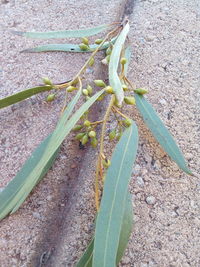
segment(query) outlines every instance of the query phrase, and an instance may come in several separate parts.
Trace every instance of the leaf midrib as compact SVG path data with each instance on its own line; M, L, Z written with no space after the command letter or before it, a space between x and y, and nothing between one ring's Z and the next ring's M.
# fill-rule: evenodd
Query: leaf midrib
M127 145L126 143L124 154L121 162L119 171L117 179L117 182L115 188L117 188L118 187L119 179L121 172L121 171L123 164L127 149L127 147L129 144L129 143L131 136L133 130L131 126L130 134L128 138ZM109 233L110 225L112 215L113 207L115 202L116 196L116 191L115 189L114 195L113 202L112 200L111 210L108 223L108 230L106 236L105 251L107 252L107 244L108 242L107 243ZM104 267L105 265L106 259L107 253L106 253L105 252L104 259Z

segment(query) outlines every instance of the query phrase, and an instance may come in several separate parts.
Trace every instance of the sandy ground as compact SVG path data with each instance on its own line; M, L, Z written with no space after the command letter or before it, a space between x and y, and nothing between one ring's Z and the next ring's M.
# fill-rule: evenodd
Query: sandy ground
M197 1L156 0L142 1L137 0L130 19L131 24L130 39L132 46L132 62L130 66L129 77L139 87L149 88L148 98L172 133L188 161L190 167L195 173L199 173L199 128L198 124L200 110L199 73L200 61L199 57L200 15L200 7ZM34 191L17 213L3 220L0 224L0 266L40 266L41 256L45 262L42 266L73 266L91 238L93 231L94 206L93 197L93 169L96 153L91 148L81 152L75 143L69 139L63 145L57 161L49 173ZM148 131L135 109L126 112L135 119L139 127L140 135L139 151L130 186L135 214L135 226L121 266L140 267L156 266L163 267L191 266L196 267L200 266L199 250L200 246L200 183L198 178L183 174L166 155ZM45 41L34 41L11 35L9 30L34 30L38 31L86 27L117 20L121 11L123 2L119 1L58 1L31 1L2 1L0 7L2 37L0 47L0 98L40 83L41 76L48 76L55 81L63 81L73 76L84 62L87 56L62 53L28 54L19 54L19 51ZM46 105L44 95L34 97L24 102L0 111L0 158L1 166L0 187L3 188L14 176L31 152L41 141L55 127L63 97L61 92L56 101ZM100 71L101 66L97 63L94 74L106 78L105 72ZM109 155L110 146L108 141L106 147Z

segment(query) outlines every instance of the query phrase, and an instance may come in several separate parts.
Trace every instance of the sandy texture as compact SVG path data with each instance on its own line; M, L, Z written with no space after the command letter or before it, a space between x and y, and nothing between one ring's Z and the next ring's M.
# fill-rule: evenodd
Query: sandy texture
M199 158L200 148L199 120L200 116L200 108L199 73L200 61L199 57L200 11L197 1L155 1L138 1L131 19L132 24L130 36L133 52L129 75L137 87L144 87L149 89L148 99L153 105L175 138L189 163L190 168L196 173L200 173L200 162ZM200 185L199 178L189 176L178 170L177 166L165 154L138 117L137 112L132 113L138 123L141 137L138 157L134 171L130 189L134 200L135 220L135 226L126 255L121 266L147 267L154 266L170 267L187 266L200 266L199 250L200 246Z
M69 79L74 76L88 57L87 55L63 53L19 54L20 50L49 42L44 40L31 40L10 34L10 30L33 30L37 31L84 28L98 25L104 23L112 22L116 16L117 8L120 4L116 5L113 1L101 1L101 9L98 1L3 1L0 6L1 28L3 34L1 39L0 54L1 85L0 98L36 85L40 83L43 76L47 76L57 82L61 82ZM52 169L47 176L16 214L3 220L0 225L0 266L38 266L41 256L53 251L56 244L56 239L59 235L58 229L66 215L63 211L69 202L68 193L70 194L70 185L77 177L85 151L79 150L77 142L69 141L62 146L59 156ZM54 128L62 106L64 94L60 93L55 102L47 104L44 100L47 94L39 95L16 105L0 111L0 155L1 169L0 184L1 190L16 173L33 150ZM51 40L49 43L64 43L66 40ZM95 69L100 69L97 63ZM75 40L77 44L81 40Z
M129 78L139 87L149 88L148 98L176 139L189 163L190 168L199 173L199 128L198 124L200 111L199 72L200 62L199 58L200 8L197 1L156 0L138 1L130 18L131 25L130 38L132 45L132 61L130 65ZM91 148L86 153L79 150L73 141L68 141L62 146L60 155L53 168L17 213L3 220L0 224L0 266L38 266L42 255L44 262L43 266L73 266L91 238L94 229L92 222L94 217L93 186L93 170L96 154ZM199 256L200 242L200 185L199 178L183 174L178 168L166 155L148 131L135 109L123 110L136 120L140 133L140 145L136 164L133 170L133 177L130 186L135 213L135 226L121 266L134 267L175 267L200 266ZM0 98L39 83L41 76L48 76L57 81L62 81L71 77L84 62L85 56L60 53L30 54L19 54L20 50L43 42L24 39L10 34L8 30L41 30L86 27L116 20L122 8L121 1L83 1L40 1L3 1L0 7L0 11L2 19L1 26L3 33L0 50L1 71ZM44 96L38 96L9 108L0 111L0 156L1 168L0 187L4 187L20 168L25 160L44 137L53 130L56 123L63 97L62 92L54 103L48 104L44 103ZM100 70L100 64L95 68L100 77L106 77ZM105 147L109 155L110 145L108 141ZM109 128L113 128L111 122Z

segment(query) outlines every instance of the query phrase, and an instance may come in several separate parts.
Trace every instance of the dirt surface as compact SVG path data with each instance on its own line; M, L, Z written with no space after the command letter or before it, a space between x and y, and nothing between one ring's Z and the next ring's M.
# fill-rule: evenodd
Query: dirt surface
M200 110L199 73L200 61L199 57L200 7L197 1L156 0L142 1L129 1L129 8L135 2L133 13L131 16L132 7L126 10L130 16L131 30L129 35L132 46L132 61L130 65L129 78L139 87L149 88L148 98L176 139L189 163L190 167L195 173L199 172L200 161L198 156L200 152L199 118ZM53 167L16 214L4 219L0 224L0 266L73 266L87 245L94 231L93 220L94 216L93 185L96 152L91 149L80 151L74 141L65 141L58 158ZM196 267L200 266L199 252L200 248L200 182L198 177L183 174L166 155L148 131L134 108L131 113L127 108L126 112L135 119L139 127L140 135L139 151L130 186L135 214L135 226L121 266L134 267L149 267L154 266L165 267L189 266ZM20 50L48 41L34 41L11 35L9 30L33 30L38 31L88 27L117 20L122 13L123 1L89 1L58 1L33 1L3 1L0 6L1 28L3 32L0 49L0 98L21 90L39 84L42 76L48 76L58 82L71 78L77 71L87 57L79 54L57 53L31 54L19 54ZM48 104L44 101L45 95L34 97L15 106L0 110L0 158L1 166L0 187L3 188L16 173L33 150L55 127L63 97L61 92L54 103ZM101 65L96 65L94 75L106 76L100 70ZM109 155L110 145L107 140L106 149ZM112 119L109 128L113 128Z

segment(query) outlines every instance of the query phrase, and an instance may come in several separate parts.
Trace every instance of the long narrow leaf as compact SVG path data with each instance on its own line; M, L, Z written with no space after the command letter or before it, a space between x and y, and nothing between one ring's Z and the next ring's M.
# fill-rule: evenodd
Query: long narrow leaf
M110 167L108 169L105 181L102 199L99 213L97 219L94 244L93 266L98 267L115 267L116 265L117 252L120 238L120 235L125 207L127 192L132 170L133 164L135 160L138 144L138 134L137 127L134 122L128 129L126 129L115 149L112 158Z
M130 193L127 193L126 204L125 202L125 207L122 224L121 230L120 237L117 254L116 265L118 265L123 255L126 248L127 244L129 240L130 235L132 231L133 221L133 212L131 198ZM94 244L94 237L89 244L86 250L77 264L76 267L92 267L93 252Z
M40 87L36 87L28 89L12 95L2 99L0 99L0 109L16 103L24 100L32 96L42 92L49 91L53 89L53 86L38 86Z
M92 28L83 29L75 30L69 30L59 31L41 32L27 32L17 31L13 31L11 32L17 35L26 37L30 38L41 39L66 38L76 38L87 37L98 34L99 33L103 31L108 29L111 25L112 24L105 24Z
M149 102L143 96L136 94L135 93L136 104L137 108L140 112L145 122L157 140L166 152L177 164L182 170L188 174L192 174L191 170L188 168L185 160L183 155L172 136L161 120L156 112Z
M3 206L0 201L0 219L4 218L9 213L16 211L26 198L41 178L42 175L49 162L58 149L65 138L83 114L96 100L105 90L101 90L93 96L78 109L72 117L68 120L68 116L66 116L67 123L61 120L58 122L58 127L62 130L56 134L52 134L47 146L40 159L35 166L29 168L29 172L23 175L23 183L21 187L15 190L16 194L12 194L10 201ZM60 123L60 121L63 126L62 129ZM4 191L0 193L1 197ZM75 102L79 99L77 98Z
M78 53L92 52L96 50L99 45L93 44L90 45L90 49L88 50L84 50L84 51L80 49L79 45L73 44L49 44L40 46L34 48L26 49L20 52L47 52L51 51L68 52L80 52ZM99 50L103 50L109 47L110 43L114 43L115 42L115 38L113 38L110 42L106 42L101 46Z
M121 106L121 104L124 98L124 92L121 83L120 79L117 72L120 58L121 51L122 49L128 33L129 31L129 23L127 23L119 35L115 43L110 57L109 68L109 82L111 86L114 90L118 101Z
M26 177L28 176L31 169L35 168L40 160L46 148L51 137L51 133L47 138L44 139L42 143L38 146L29 158L24 164L20 171L18 173L13 180L11 180L9 184L6 187L0 194L0 219L2 219L7 213L7 208L10 203L11 203L13 198L19 191L23 186L26 181ZM58 151L57 149L50 159L43 170L42 174L41 174L40 178L44 176L52 165L57 155Z

